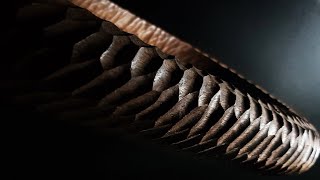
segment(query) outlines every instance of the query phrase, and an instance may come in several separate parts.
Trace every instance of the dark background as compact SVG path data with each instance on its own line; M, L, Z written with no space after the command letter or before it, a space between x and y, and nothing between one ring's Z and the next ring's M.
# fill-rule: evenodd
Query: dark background
M241 0L217 0L205 1L201 0L191 1L144 1L116 0L117 3L162 28L210 54L219 60L262 87L310 120L320 130L320 114L319 110L320 104L320 5L320 0L269 0L265 1ZM320 177L319 163L310 172L296 179Z
M312 121L320 129L320 113L318 109L320 105L320 11L320 0L301 1L297 0L270 0L266 1L240 0L216 0L206 1L202 0L192 1L144 1L116 0L115 2L164 29L208 53L219 60L262 87Z
M320 104L320 82L319 73L320 63L318 59L320 55L320 2L316 0L305 1L297 0L240 1L234 0L191 1L187 0L166 1L154 0L145 1L139 0L115 0L122 6L156 24L171 33L202 49L236 70L280 99L304 115L320 129L318 108ZM1 109L5 131L3 147L5 159L4 164L5 170L11 179L33 178L42 179L61 178L78 179L118 179L122 178L131 179L219 179L228 178L239 179L244 177L248 179L319 179L320 175L319 163L308 172L300 176L261 176L220 160L193 158L189 153L178 153L140 138L131 136L118 131L102 134L85 129L58 124L50 124L47 120L32 114L28 114L28 110L12 108L4 105ZM3 10L3 17L13 17ZM15 22L8 19L8 24ZM6 61L11 59L2 58Z

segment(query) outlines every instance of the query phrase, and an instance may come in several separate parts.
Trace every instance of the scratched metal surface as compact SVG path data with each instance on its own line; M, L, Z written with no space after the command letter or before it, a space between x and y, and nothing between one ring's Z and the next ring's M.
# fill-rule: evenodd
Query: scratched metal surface
M96 66L94 62L94 61L87 63L83 63L83 64L72 68L72 67L69 68L69 72L71 69L71 72L73 68L78 69L83 67L80 66L87 67L92 67L93 69L93 71L100 71L98 67L98 69L95 68ZM184 91L188 92L188 87L191 88L189 87L193 88L191 84L191 86L182 82L188 82L186 81L180 81L179 89L181 95L181 100L184 96L183 93ZM172 121L172 117L170 120L169 115L166 119L165 114L163 118L163 116L158 119L155 124L155 126L160 126L160 128L162 124L166 124L167 120L168 122ZM95 104L95 102L88 101L84 101L84 102L80 99L76 99L74 103L71 99L71 103L69 102L64 104L74 104L72 106L75 104L78 104L80 101L80 104L83 103L86 105L89 104ZM119 101L119 97L113 98L117 95L114 96L106 97L103 99L109 104L113 102L117 102L118 99ZM210 139L211 136L215 137L214 136L217 131L218 133L220 128L218 126L212 130L211 133L208 133L207 136ZM52 79L63 76L63 72L58 72L48 77L47 79ZM78 89L78 91L74 91L73 94L77 94L78 93L80 94L84 92L89 88L90 90L90 84L89 86L82 88ZM228 101L221 100L220 105L221 103L222 109L223 109L227 111ZM192 69L188 70L187 70L183 76L187 76L192 79L192 78L194 75L192 73ZM128 110L125 108L119 108L113 113L118 114L124 113ZM150 54L151 52L151 57L153 53L152 51L144 50L149 48L142 49L144 48L141 48L139 53L141 54L145 53ZM51 109L52 111L52 105L51 103L51 107L47 105L43 106L40 107L40 111L44 109L45 111L49 109L49 110ZM137 68L137 72L130 71L132 72L130 73L134 75L136 74L137 76L142 73L144 74L144 72L143 71L139 71L139 68ZM220 139L218 139L217 140L219 146L219 140L222 142L227 139L224 139L230 137L230 136L225 136L223 139L223 136L222 135ZM218 85L219 84L219 88L226 88L222 85L225 83L218 82L221 80L216 80ZM229 85L226 85L227 87L224 92L231 90L232 94L234 93L231 86L228 88ZM205 105L207 100L206 101L206 97L202 98L198 97L201 99L203 99L203 103L199 100L200 105L201 103ZM54 108L58 107L58 111L59 111L59 107L61 104L60 102L60 105L53 104L53 110L56 111L56 109ZM178 131L176 132L179 132L179 128L184 127L182 122L182 126L181 127L181 122L180 125L176 125L176 126L175 130L177 130L178 127ZM151 96L150 97L152 102L152 96L157 96L156 92L155 94L149 93L147 97ZM59 94L55 97L57 97L59 98L64 97L69 95L61 94L63 95ZM203 83L205 84L211 82L211 81L206 80L206 78L204 78ZM238 114L242 112L241 110L239 111L235 113L235 117L237 117L237 113L240 118L240 114ZM75 52L72 57L76 57L73 59L77 59L77 55ZM235 93L237 98L236 98L237 100L239 95L240 96L239 92L237 92ZM203 85L202 88L202 92L206 91L204 90L206 86ZM24 99L25 97L21 99L23 100L21 101L28 101L28 97L27 96L27 100ZM116 44L121 44L121 38ZM159 88L159 86L154 85L153 89L154 88ZM227 95L223 97L228 99L228 97L230 95ZM171 114L175 114L174 109L173 109ZM122 40L122 42L126 44L126 40ZM192 101L192 97L191 97L191 101L188 97L186 101L188 101L188 98L191 102ZM162 73L158 73L159 75L157 76L161 77L161 74ZM202 142L205 142L206 136L204 136L204 141ZM76 119L79 118L78 114L77 116L76 114ZM99 105L103 105L104 104L100 102ZM233 110L229 110L228 112L233 112ZM170 140L171 139L166 136L164 137L167 138ZM46 96L51 96L53 95L51 94L50 94ZM72 117L72 112L71 114L71 119L75 117ZM98 34L97 36L99 37L102 36ZM137 82L140 80L134 80L134 82L137 81ZM94 74L89 74L92 76L94 76ZM238 100L238 102L243 102L240 100ZM229 132L229 134L231 133L231 135L233 134L232 132ZM107 37L106 41L109 41ZM93 112L94 115L97 112ZM80 53L83 52L81 49ZM91 37L94 39L94 36ZM81 45L78 46L81 48ZM136 65L139 66L139 63ZM133 66L133 70L135 69ZM142 80L143 82L146 80ZM228 121L230 120L226 120L226 122ZM174 128L175 126L173 126L173 130ZM169 132L169 136L170 138L170 134ZM223 117L222 120L220 121L223 121ZM68 115L69 114L65 115L68 116ZM182 114L181 114L182 116L184 115ZM232 117L232 115L229 116ZM272 133L271 130L270 133ZM172 66L167 66L170 67ZM139 102L141 101L136 101ZM235 107L237 106L236 104ZM191 115L192 117L192 112ZM183 135L183 130L182 133ZM68 69L67 67L66 69ZM166 69L165 67L164 69ZM174 67L173 69L175 69ZM152 74L151 76L153 76ZM76 81L75 83L77 83ZM190 95L192 96L192 94ZM240 99L242 99L241 97ZM87 114L86 112L85 114ZM228 117L227 119L229 119ZM244 120L243 122L245 122ZM241 127L240 125L239 127ZM165 127L164 129L166 129ZM94 23L93 24L94 26ZM142 64L143 66L143 63ZM120 69L121 71L121 68ZM165 74L164 75L165 77ZM160 86L161 88L161 85ZM201 92L201 89L200 90ZM56 96L53 96L54 97ZM19 101L19 98L18 99ZM121 98L120 99L121 101ZM145 102L145 99L144 100ZM63 102L62 103L63 105ZM169 131L170 133L170 130ZM213 135L212 134L213 132ZM178 138L179 140L179 137ZM267 151L266 152L267 154Z
M119 4L135 13L156 24L179 37L213 55L242 74L248 79L253 81L292 106L301 113L307 117L315 124L317 128L320 128L320 115L317 107L320 105L319 88L320 90L320 81L318 70L320 66L319 61L320 23L319 25L320 11L320 4L318 0L302 1L297 0L269 1L259 2L261 1L247 0L242 1L230 0L225 1L219 0L208 1L204 0L197 1L196 7L193 2L179 3L170 2L170 7L163 3L157 3L156 7L151 1L139 0L135 3L125 0L114 0ZM173 16L169 13L163 13L164 8L169 12L174 11L178 13ZM190 26L196 28L185 28ZM141 7L139 4L145 4Z

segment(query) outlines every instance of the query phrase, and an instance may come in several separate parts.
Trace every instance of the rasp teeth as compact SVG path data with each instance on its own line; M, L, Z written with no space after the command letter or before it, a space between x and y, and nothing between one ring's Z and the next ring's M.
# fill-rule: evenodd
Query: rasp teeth
M233 70L201 53L187 44L179 49L179 41L155 26L151 25L129 13L128 19L116 19L128 13L117 6L111 6L117 11L114 17L99 9L113 3L106 0L96 0L94 5L90 4L93 0L82 1L78 0L70 0L85 9L82 9L65 2L52 0L28 6L18 11L19 22L24 24L38 20L21 16L30 11L33 17L43 15L51 20L33 28L43 33L36 38L41 40L27 53L23 51L15 69L22 70L18 76L23 80L25 75L32 79L32 84L22 90L14 90L22 86L17 84L8 89L8 102L18 106L25 106L35 112L50 116L60 122L98 129L106 132L112 128L124 129L132 133L141 135L152 141L174 147L177 151L191 151L195 156L224 158L269 173L288 174L305 172L315 164L320 152L319 134L313 125L277 100L236 74ZM51 11L45 13L38 9L42 5ZM64 8L50 8L50 3L55 3ZM197 56L193 55L188 56L188 51L197 52ZM210 60L210 68L204 67ZM149 32L142 32L146 27ZM180 56L186 55L185 60Z

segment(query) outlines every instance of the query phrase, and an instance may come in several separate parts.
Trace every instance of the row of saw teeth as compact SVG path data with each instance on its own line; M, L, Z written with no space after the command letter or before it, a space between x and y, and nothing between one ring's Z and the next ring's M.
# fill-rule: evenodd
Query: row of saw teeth
M313 126L298 117L286 114L276 106L255 98L246 93L242 92L229 83L211 73L201 75L195 67L184 68L172 57L161 53L157 48L145 44L134 36L121 31L111 23L98 20L83 10L76 8L67 8L65 19L44 28L44 37L48 39L50 49L66 40L73 46L68 58L69 62L54 72L48 74L39 80L37 87L37 93L22 94L13 98L14 102L20 104L32 104L37 112L51 115L63 121L81 124L85 126L106 127L121 126L135 129L136 132L161 142L172 145L180 149L194 152L203 155L222 155L260 169L277 173L286 173L303 172L307 170L315 163L320 151L319 136ZM92 33L85 33L75 36L73 32L83 31L88 30ZM32 6L41 6L40 3Z

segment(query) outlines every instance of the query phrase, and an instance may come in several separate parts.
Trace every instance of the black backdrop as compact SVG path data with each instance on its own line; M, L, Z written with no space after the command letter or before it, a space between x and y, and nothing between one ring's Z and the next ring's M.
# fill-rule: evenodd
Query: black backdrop
M318 59L320 55L320 2L315 0L305 1L284 0L280 1L177 1L168 1L116 0L117 3L183 39L213 55L239 72L263 87L305 115L320 129L318 108L320 104L320 82L319 73L320 63ZM106 135L96 134L86 130L67 126L47 124L45 120L28 113L3 105L1 109L6 128L3 145L5 160L5 167L9 167L8 176L13 177L34 177L44 179L53 178L84 178L88 179L103 178L118 179L122 177L133 179L143 178L154 179L204 179L239 178L244 175L248 179L316 179L320 177L319 163L309 172L299 176L288 177L278 176L274 177L252 174L230 164L210 159L195 159L184 153L176 153L153 144L148 144L141 139L115 132ZM13 18L3 11L4 17Z
M272 0L268 1L240 0L216 0L206 1L202 0L192 1L142 1L116 0L117 3L164 29L210 54L236 70L248 79L261 86L310 120L320 130L320 52L320 1L316 0L303 1L295 0ZM312 171L298 178L307 178L320 177L319 161Z
M320 0L301 1L297 0L272 0L268 1L248 0L222 0L174 1L159 0L149 1L138 0L134 1L126 0L114 0L119 4L153 23L210 54L239 72L248 79L261 86L308 118L320 129L320 114L318 110L320 103L320 70Z

